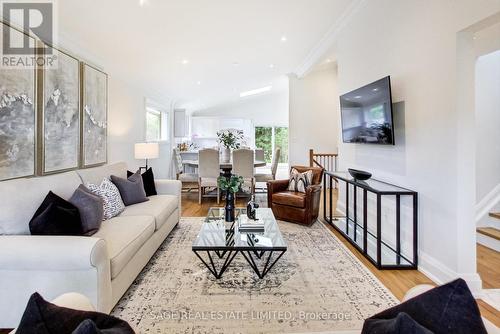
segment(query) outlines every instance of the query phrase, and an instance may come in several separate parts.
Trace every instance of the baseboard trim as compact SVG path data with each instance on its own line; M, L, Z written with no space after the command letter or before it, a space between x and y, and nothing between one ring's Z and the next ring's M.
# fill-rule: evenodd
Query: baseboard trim
M462 273L464 274L457 273L449 268L441 262L423 252L419 252L419 263L418 270L424 274L436 284L441 285L451 281L458 278L461 278L465 280L473 294L475 295L481 292L482 286L482 281L480 277L477 273Z

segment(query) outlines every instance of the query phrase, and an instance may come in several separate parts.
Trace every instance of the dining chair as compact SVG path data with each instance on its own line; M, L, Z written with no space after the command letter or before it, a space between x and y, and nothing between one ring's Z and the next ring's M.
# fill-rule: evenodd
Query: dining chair
M258 148L256 148L255 151L255 160L258 161L265 161L265 156L264 149Z
M194 189L196 189L197 188L190 187L186 187L183 185L188 184L194 184L198 183L198 174L194 173L185 173L184 171L184 167L182 161L182 157L179 150L180 149L174 148L173 152L174 154L174 158L176 173L176 179L180 181L181 181L183 190L187 190L189 192Z
M232 173L239 176L243 177L244 182L242 187L248 187L250 190L250 194L254 194L255 189L254 166L254 151L249 149L238 149L233 151L233 164Z
M255 182L265 182L276 179L276 176L279 159L280 159L281 151L278 147L273 156L271 166L271 173L261 173L255 174Z
M217 192L217 205L220 201L220 191L217 180L220 174L220 169L219 154L218 150L212 149L203 149L199 151L198 179L199 201L200 205L202 201L202 197L206 194L205 193L206 188L216 188Z

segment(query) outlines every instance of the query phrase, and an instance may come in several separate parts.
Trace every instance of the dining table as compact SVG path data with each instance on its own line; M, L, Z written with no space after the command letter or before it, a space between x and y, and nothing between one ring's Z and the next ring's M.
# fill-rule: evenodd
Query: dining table
M229 177L231 176L231 172L233 168L233 163L232 161L226 162L222 162L221 160L220 165L220 169L224 171L224 175L225 177ZM199 164L199 160L182 160L182 165L187 166L194 168L198 168ZM255 160L254 163L254 167L264 167L266 166L266 162L261 160Z

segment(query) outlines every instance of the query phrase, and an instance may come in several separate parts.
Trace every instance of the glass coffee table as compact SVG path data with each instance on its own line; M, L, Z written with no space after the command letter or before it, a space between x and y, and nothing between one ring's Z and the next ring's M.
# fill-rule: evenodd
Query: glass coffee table
M246 233L238 231L238 221L239 217L246 214L246 208L235 208L235 222L231 223L225 222L224 217L224 208L210 208L207 216L198 235L194 241L192 246L192 250L202 262L217 279L221 278L223 274L237 255L240 252L251 267L261 280L268 273L287 250L287 244L280 232L279 227L273 214L271 209L267 208L258 208L256 216L260 222L264 222L264 232L260 233ZM201 255L206 255L205 258Z

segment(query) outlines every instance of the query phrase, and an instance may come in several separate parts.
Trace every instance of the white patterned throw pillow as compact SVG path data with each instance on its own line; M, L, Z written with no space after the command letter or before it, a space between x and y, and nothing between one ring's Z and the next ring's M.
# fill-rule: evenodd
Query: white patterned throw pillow
M305 193L308 186L312 184L312 182L313 174L311 170L301 173L297 170L294 168L292 168L290 175L288 190L290 191L299 192Z
M105 177L99 186L94 184L88 183L87 187L91 192L99 196L103 199L104 216L104 220L107 220L118 215L119 214L124 211L125 207L119 191L117 187L108 179Z

